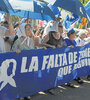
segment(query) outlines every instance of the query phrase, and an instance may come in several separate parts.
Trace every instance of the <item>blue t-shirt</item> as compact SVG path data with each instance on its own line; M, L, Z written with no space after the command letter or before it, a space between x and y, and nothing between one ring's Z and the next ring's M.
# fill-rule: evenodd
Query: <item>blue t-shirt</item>
M76 43L74 39L73 41L67 38L65 40L66 43L68 47L69 46L74 45L72 46L76 47Z

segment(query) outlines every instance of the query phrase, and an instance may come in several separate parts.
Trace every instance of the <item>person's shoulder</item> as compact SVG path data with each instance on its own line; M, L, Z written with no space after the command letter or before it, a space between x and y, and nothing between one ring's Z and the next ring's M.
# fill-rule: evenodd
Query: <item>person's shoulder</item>
M73 42L76 42L74 39Z
M0 25L0 29L5 30L7 30L7 28L3 26Z
M69 41L69 39L67 38L63 39L66 41Z

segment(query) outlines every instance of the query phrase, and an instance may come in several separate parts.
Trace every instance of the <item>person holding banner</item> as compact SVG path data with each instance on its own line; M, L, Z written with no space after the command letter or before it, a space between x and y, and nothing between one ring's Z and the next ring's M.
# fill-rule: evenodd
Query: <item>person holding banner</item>
M33 34L31 29L31 25L30 24L27 24L25 25L25 35L18 38L14 43L12 47L12 50L11 51L13 51L13 52L20 52L21 50L30 50L30 49L35 49L35 45L34 45L34 38L35 36ZM26 36L25 36L26 35Z
M67 35L69 37L65 38L65 40L67 44L67 46L76 47L76 43L74 39L75 39L76 35L76 33L74 29L72 28L68 30Z
M44 32L42 37L43 37L48 34L49 34L49 32L54 30L55 26L57 27L57 26L60 22L62 18L62 17L58 15L58 17L56 14L55 19L57 20L53 21L49 21L44 29Z
M73 48L77 46L76 44L77 44L75 40L74 40L76 36L76 33L74 29L72 28L68 30L67 34L68 38L65 39L67 46L72 47ZM84 81L79 78L81 77L79 77L75 79L79 84L82 84L83 82ZM80 36L81 36L81 35L80 34Z
M86 36L88 36L84 39L87 45L88 42L89 44L90 42L90 28L86 28L87 32L86 31ZM87 76L88 81L90 81L90 75Z
M53 26L53 30L48 33L48 34L43 37L42 42L43 45L47 47L45 48L54 48L52 49L56 48L59 48L63 46L65 46L65 44L62 37L60 33L64 32L63 31L63 27L61 23L55 23ZM54 95L53 90L51 89L50 89L45 92L48 92L52 95Z
M53 48L59 47L57 48L59 48L63 46L66 46L66 44L62 37L63 31L63 27L61 23L57 23L59 24L56 24L53 26L53 30L49 32L50 33L46 35L42 40L42 44L46 46L48 49L48 47Z

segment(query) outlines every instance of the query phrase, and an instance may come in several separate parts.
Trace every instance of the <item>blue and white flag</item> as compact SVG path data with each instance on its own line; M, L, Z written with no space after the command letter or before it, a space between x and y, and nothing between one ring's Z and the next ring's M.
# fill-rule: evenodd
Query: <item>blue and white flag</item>
M4 15L4 13L2 12L0 12L0 22L4 21L5 20Z
M63 22L63 26L64 25L66 29L70 28L71 25L75 23L78 19L79 17L77 15L73 14L72 15L70 18L68 14Z
M71 24L75 23L79 18L77 15L73 14L72 15L70 19Z
M67 30L69 28L71 24L69 15L67 15L63 22L63 24Z
M89 1L84 8L85 8L86 12L90 19L90 1Z
M62 17L61 16L60 9L57 7L50 4L48 5L51 10L54 14L56 18Z

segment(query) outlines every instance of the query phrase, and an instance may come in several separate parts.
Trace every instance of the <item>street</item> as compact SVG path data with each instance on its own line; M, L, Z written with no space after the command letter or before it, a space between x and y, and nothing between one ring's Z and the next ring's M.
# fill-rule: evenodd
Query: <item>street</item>
M79 84L75 81L73 79L72 83L76 85L76 88L73 88L65 86L66 85L55 87L57 88L52 89L52 92L56 95L52 95L49 93L41 92L36 94L30 97L32 98L29 100L89 100L90 98L90 81L87 80L86 77L81 78L84 80L84 83L80 85L81 84Z

